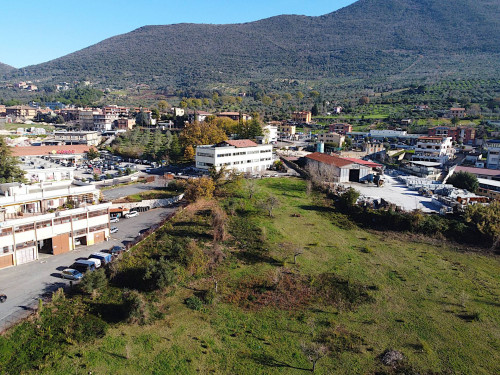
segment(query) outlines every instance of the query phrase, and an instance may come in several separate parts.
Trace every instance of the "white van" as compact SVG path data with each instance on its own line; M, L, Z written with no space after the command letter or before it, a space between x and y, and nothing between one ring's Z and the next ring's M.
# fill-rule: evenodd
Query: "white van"
M96 270L97 268L101 267L101 261L100 259L92 258L88 258L88 261L90 261L94 263L95 265Z

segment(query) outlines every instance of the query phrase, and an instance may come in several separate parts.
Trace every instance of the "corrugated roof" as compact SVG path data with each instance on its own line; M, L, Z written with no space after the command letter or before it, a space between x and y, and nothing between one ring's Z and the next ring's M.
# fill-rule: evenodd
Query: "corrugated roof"
M340 157L326 154L322 153L315 152L306 156L306 158L313 160L330 165L332 165L336 166L340 168L349 165L350 165L354 163L350 161Z
M381 168L382 166L383 165L374 162L362 160L363 159L351 158L342 158L344 159L359 164L372 168Z
M500 170L489 169L481 168L459 166L458 166L457 166L455 170L455 174L457 172L468 172L477 175L498 176L500 176Z

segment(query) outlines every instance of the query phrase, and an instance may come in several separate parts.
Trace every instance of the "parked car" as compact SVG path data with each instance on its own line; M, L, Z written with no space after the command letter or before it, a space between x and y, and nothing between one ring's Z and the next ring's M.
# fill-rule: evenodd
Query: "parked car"
M100 259L94 258L89 257L88 260L94 263L96 269L101 267L102 264Z
M110 231L111 234L116 233L118 232L118 228L116 227L112 227L111 226Z
M61 276L63 279L76 280L80 280L83 276L83 274L79 271L75 269L71 268L67 268L62 271Z
M138 212L136 211L132 211L128 212L126 215L125 213L125 218L130 218L138 216Z
M112 255L107 253L99 252L98 253L94 253L89 256L89 259L92 258L100 260L102 264L107 264L111 262L112 260Z
M77 260L69 267L76 270L83 274L89 271L93 271L96 269L95 262L94 262L87 260Z
M113 217L111 218L110 219L110 223L115 223L119 222L119 218L117 217Z
M105 251L105 252L110 254L113 256L117 256L125 252L126 251L125 248L117 245L116 245L111 248L112 249L106 250Z

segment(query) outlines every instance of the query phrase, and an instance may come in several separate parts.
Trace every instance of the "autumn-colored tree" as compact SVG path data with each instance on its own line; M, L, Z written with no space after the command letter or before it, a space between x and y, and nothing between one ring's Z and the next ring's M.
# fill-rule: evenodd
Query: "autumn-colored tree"
M227 136L225 132L214 124L209 122L195 122L192 124L187 125L181 134L181 142L185 147L190 146L209 145L218 143L227 140Z
M227 117L222 117L210 116L205 119L205 122L212 124L223 130L228 136L237 132L238 122Z
M159 110L163 113L167 111L167 109L171 108L171 105L165 100L160 100L157 104Z
M184 153L184 158L187 160L194 160L195 158L195 151L193 147L194 146L189 145L187 146L186 147Z
M201 198L212 199L215 189L215 184L211 178L204 176L203 177L194 179L189 179L187 183L185 192L184 197L189 202L194 202Z

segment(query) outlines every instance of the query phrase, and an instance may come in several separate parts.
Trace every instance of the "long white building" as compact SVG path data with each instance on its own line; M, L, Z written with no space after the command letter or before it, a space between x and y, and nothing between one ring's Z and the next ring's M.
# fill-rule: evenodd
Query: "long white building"
M69 181L42 183L30 185L15 183L0 185L0 269L37 260L40 252L55 255L74 250L77 245L92 245L106 240L109 236L109 210L111 203L99 203L99 191L92 185L76 185Z
M220 144L199 146L196 149L196 168L208 170L213 166L218 169L224 167L241 172L251 172L264 171L272 166L273 162L272 145L259 145L250 140L229 140L218 143Z

